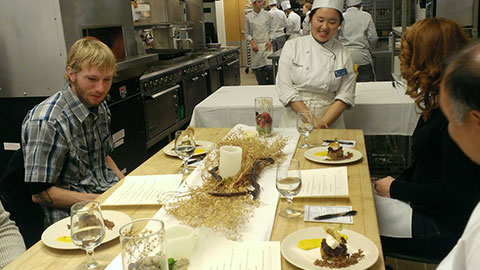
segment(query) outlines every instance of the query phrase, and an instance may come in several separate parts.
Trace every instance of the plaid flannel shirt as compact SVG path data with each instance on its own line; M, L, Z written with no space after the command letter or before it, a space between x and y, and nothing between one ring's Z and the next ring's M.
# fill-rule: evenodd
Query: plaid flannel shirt
M114 172L106 165L106 158L113 149L113 145L110 128L110 111L104 101L98 108L88 109L71 90L70 85L66 87L34 107L27 115L22 126L22 142L25 164L25 182L42 183L49 183L67 190L85 193L102 193L113 185L118 179ZM43 206L45 216L45 225L49 225L69 215L69 209L65 209Z

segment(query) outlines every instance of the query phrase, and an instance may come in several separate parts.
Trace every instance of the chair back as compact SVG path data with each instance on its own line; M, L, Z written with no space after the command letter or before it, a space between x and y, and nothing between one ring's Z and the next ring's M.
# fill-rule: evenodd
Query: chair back
M6 211L10 212L10 219L14 221L19 229L24 239L27 249L41 239L41 235L44 230L44 214L42 208L37 204L32 201L29 183L24 182L25 173L24 168L24 162L22 149L18 149L12 156L3 175L0 179L0 199Z

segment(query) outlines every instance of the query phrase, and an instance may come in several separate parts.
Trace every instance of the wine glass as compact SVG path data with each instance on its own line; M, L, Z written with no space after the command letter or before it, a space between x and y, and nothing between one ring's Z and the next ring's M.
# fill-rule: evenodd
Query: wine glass
M310 133L314 128L314 123L313 121L314 119L312 115L310 110L303 110L298 112L297 113L297 120L296 125L299 132L303 137L303 143L298 146L298 148L303 148L301 149L310 148L311 146L307 140Z
M279 193L286 198L289 207L279 212L280 216L287 218L297 217L302 214L302 211L297 210L293 209L292 205L293 197L299 193L302 187L300 165L298 160L292 159L291 161L287 161L284 163L277 165L276 182L276 187Z
M81 269L95 269L104 268L103 263L102 265L94 259L94 248L101 244L105 235L105 230L104 221L101 213L100 204L96 201L82 201L84 202L79 202L71 206L71 221L70 225L71 231L71 238L73 243L80 248L85 250L87 255L87 260L84 265L79 267Z
M186 175L192 171L188 168L188 164L187 160L194 154L195 148L195 143L193 135L189 130L179 130L175 132L175 151L179 157L183 160L182 164L182 168L180 168L179 173Z

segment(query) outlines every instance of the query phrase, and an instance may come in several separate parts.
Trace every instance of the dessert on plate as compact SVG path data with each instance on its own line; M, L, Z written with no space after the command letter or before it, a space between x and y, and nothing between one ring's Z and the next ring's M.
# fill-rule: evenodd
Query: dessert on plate
M336 141L329 143L328 146L327 160L337 161L342 160L348 159L352 157L354 155L350 152L346 152L348 153L345 155L343 149L343 147Z
M322 241L320 248L321 259L315 260L314 265L323 267L336 268L344 268L357 263L365 257L363 250L359 249L354 253L348 253L348 249L347 244L348 237L345 235L339 233L339 227L333 228L329 227L325 227L326 237Z

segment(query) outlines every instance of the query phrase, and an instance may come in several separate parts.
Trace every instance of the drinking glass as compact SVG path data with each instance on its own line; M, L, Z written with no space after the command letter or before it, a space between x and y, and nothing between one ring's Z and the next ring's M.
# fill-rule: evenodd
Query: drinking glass
M94 259L94 248L101 244L105 235L105 230L104 221L101 213L100 204L96 201L85 201L74 204L71 208L71 221L70 225L71 231L71 239L74 244L82 249L86 250L87 260L84 266L79 268L83 269L97 269L102 268L106 265L101 264Z
M119 231L122 254L122 264L124 270L138 270L145 269L168 270L168 264L165 241L165 229L164 224L160 219L145 218L141 219L135 220L121 227Z
M287 218L297 217L302 214L302 211L297 210L293 209L292 205L293 197L298 194L301 190L302 185L300 165L298 160L293 159L277 165L276 180L276 187L279 193L286 198L289 207L279 212L280 216Z
M271 136L273 133L273 129L272 125L273 119L272 120L273 110L273 97L256 97L255 100L255 115L256 129L258 133L260 138L265 138Z
M297 129L299 132L303 137L303 142L297 147L303 149L312 147L311 146L307 141L310 133L314 128L314 119L312 115L310 110L304 110L297 112L297 119L296 123Z
M179 130L175 132L175 151L179 157L183 160L182 166L178 172L185 175L189 174L192 171L188 168L188 164L187 160L194 154L195 148L195 143L192 131L186 130Z

